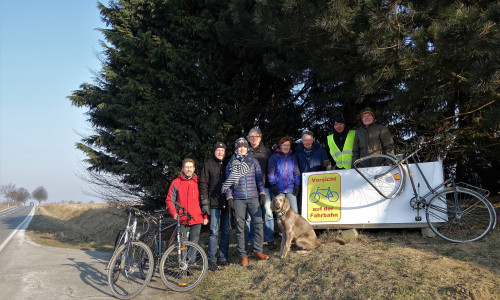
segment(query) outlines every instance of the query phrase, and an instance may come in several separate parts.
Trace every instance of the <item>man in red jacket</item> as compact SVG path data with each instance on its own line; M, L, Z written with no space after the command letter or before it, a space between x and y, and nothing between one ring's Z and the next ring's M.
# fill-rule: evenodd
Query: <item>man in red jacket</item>
M198 178L195 172L195 161L189 157L183 160L181 175L178 178L174 179L170 186L168 194L166 198L166 204L169 211L173 218L177 219L179 216L174 204L176 202L183 206L191 215L193 218L189 219L187 215L180 218L180 229L183 237L188 240L198 244L201 228L201 224L206 225L208 224L208 215L206 214L202 215L198 186Z

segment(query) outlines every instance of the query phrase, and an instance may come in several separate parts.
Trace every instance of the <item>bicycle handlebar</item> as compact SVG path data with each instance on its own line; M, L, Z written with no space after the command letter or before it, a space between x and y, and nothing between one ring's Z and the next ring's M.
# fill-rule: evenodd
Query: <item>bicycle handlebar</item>
M179 216L179 218L183 216L187 216L190 220L193 219L193 216L181 205L176 201L172 201L176 207L176 210ZM182 214L179 213L182 208L183 212Z
M136 214L148 219L151 219L156 222L157 218L149 213L149 212L144 211L132 206L127 205L126 207L125 205L125 210L128 214L129 213L133 211ZM173 201L174 205L176 206L176 210L179 216L179 217L186 216L190 219L193 219L193 216L181 205L176 201ZM154 212L158 214L161 214L165 212L163 209L159 209L161 210L155 210ZM183 212L184 213L179 213L182 208Z
M433 141L433 138L429 137L421 137L416 143L416 150L415 150L411 153L403 156L403 158L398 158L398 160L402 161L406 161L410 158L417 154L418 152L424 148L425 148L426 144Z

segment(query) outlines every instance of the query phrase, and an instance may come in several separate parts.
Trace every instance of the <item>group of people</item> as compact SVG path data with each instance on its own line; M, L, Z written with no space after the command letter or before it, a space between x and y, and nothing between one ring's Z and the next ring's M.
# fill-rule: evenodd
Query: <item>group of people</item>
M215 271L220 266L228 265L228 258L230 227L230 215L234 216L238 249L242 266L248 266L248 254L259 260L266 260L270 257L263 253L264 240L270 250L275 249L274 234L274 220L271 208L271 199L281 194L289 200L291 209L298 213L301 212L300 192L301 188L301 173L338 169L350 169L355 159L374 154L394 154L394 146L392 138L387 127L375 122L375 115L372 109L368 107L361 110L359 117L362 125L355 130L349 130L341 114L334 117L334 133L327 137L328 153L321 147L319 142L315 141L313 133L307 130L303 131L300 144L292 151L293 140L287 136L281 138L278 143L278 148L273 152L262 143L262 131L257 127L250 129L246 139L241 137L236 140L234 153L228 162L226 158L227 145L222 142L216 142L212 150L213 156L203 164L198 177L195 171L195 161L187 157L183 162L181 175L171 183L166 201L169 212L174 218L178 217L173 202L178 202L187 209L194 218L181 220L181 231L184 237L198 244L202 224L210 224L210 230L207 253L210 270Z

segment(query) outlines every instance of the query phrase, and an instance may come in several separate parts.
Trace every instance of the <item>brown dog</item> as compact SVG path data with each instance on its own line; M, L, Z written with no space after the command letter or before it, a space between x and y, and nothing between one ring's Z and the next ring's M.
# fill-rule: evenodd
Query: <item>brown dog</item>
M280 195L273 199L272 207L274 212L278 215L277 223L282 232L282 237L279 258L285 258L289 251L292 241L294 242L296 246L304 250L297 252L299 253L304 254L309 253L321 245L317 238L314 230L308 221L294 211L290 209L290 205L289 200L285 197Z

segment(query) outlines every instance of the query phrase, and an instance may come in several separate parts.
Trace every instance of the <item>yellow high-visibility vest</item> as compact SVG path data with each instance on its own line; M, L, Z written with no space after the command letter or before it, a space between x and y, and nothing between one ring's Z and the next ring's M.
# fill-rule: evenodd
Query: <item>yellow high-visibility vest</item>
M352 153L354 141L355 134L355 130L349 130L345 142L342 152L340 149L335 143L334 139L334 135L332 134L327 137L328 144L330 151L332 157L336 163L337 167L347 169L352 169Z

